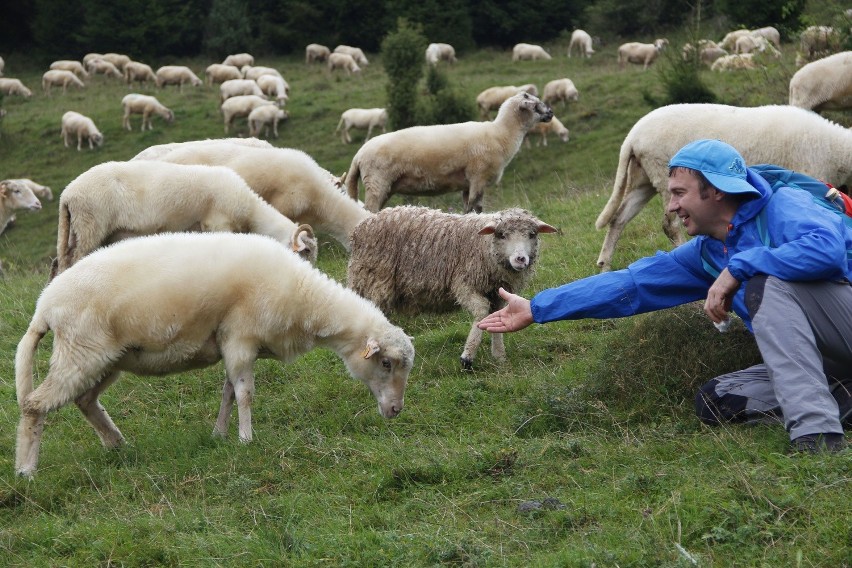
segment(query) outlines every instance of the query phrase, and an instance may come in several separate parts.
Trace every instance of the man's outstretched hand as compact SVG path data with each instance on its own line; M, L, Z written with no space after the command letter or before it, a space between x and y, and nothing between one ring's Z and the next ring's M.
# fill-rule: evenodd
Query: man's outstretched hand
M533 318L529 300L517 295L508 292L501 287L498 292L501 297L508 303L505 307L492 313L481 320L477 325L479 329L493 333L515 332L522 329L533 323Z

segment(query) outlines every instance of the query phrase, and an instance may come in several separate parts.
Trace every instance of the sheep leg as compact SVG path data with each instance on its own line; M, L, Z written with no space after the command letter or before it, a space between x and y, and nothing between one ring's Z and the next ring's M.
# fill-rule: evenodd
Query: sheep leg
M77 150L79 151L81 150L82 138L82 132L78 132L78 139ZM90 145L91 147L91 143L90 141Z
M232 409L235 398L235 393L233 385L226 376L223 387L220 408L214 428L213 435L219 437L227 437L228 422Z
M84 393L75 400L77 406L95 430L105 448L115 448L121 446L124 442L123 436L99 401L99 395L118 379L120 371L113 371L92 388Z
M654 187L648 184L630 190L609 225L597 262L602 271L609 271L616 244L627 223L634 218L656 193Z
M15 470L17 474L31 479L37 466L46 413L42 412L23 412L20 419L17 432L17 437Z
M484 194L485 182L475 179L471 179L468 191L463 193L464 209L464 213L469 213L473 211L477 213L482 213L482 202Z
M477 323L490 313L491 303L478 292L470 288L454 290L454 296L459 300L459 304L473 315L474 319L466 341L465 346L460 358L461 363L464 370L471 370L476 353L481 343L483 332L478 328ZM492 334L492 355L500 361L505 359L502 334ZM500 337L494 342L496 335Z
M257 350L254 346L242 343L231 342L222 347L223 356L228 378L234 391L233 395L237 405L240 441L246 443L251 442L252 435L251 407L255 390L253 372L253 365ZM223 388L223 406L225 398L225 393ZM221 426L217 420L217 428Z
M373 127L373 123L368 126L367 134L365 140L365 142L369 140L370 138Z
M663 202L664 212L662 227L664 232L673 244L677 246L685 242L681 229L682 225L681 225L678 217L674 214L666 211L667 206L671 196L666 188L661 194L661 198Z

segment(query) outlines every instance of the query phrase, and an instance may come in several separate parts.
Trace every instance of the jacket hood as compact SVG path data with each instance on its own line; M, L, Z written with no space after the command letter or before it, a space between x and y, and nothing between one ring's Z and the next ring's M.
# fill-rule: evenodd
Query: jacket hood
M772 195L773 191L769 183L754 170L747 167L747 181L760 192L760 197L744 201L738 209L732 220L732 224L736 226L757 216L767 203Z

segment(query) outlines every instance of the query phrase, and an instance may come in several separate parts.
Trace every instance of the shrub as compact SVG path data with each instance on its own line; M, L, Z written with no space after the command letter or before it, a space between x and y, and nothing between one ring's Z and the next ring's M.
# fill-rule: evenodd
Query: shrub
M411 25L403 18L399 18L396 31L389 33L382 42L382 58L389 81L387 87L388 102L387 107L391 127L396 130L416 125L417 107L417 88L423 73L424 57L427 41L419 27Z

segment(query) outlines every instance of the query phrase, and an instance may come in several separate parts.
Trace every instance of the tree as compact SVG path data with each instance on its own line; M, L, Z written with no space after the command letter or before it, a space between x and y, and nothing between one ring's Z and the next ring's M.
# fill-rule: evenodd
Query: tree
M218 59L222 59L229 54L247 51L251 44L251 27L245 3L240 0L213 0L209 15L206 20L203 44L204 50L207 54Z
M387 87L389 119L394 130L413 126L416 122L418 85L423 75L424 57L427 41L419 26L413 26L403 18L399 18L397 25L397 29L386 36L382 42L382 56L385 69L389 79Z

